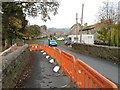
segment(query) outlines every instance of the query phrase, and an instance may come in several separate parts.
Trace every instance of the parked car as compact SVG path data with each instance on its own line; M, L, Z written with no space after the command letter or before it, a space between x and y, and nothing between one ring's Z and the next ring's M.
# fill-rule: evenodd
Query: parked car
M106 42L99 41L95 40L94 43L94 44L99 45L108 45L108 43Z
M50 40L49 42L49 46L57 46L57 44L56 40Z
M71 45L72 43L71 44L71 39L69 38L67 38L64 43L66 44L64 45Z
M64 40L64 37L60 37L58 38L56 39L58 40L62 40L60 41Z

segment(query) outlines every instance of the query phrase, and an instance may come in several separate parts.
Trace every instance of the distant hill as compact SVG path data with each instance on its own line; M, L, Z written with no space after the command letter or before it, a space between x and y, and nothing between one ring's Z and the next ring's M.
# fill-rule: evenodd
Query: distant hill
M70 32L70 29L68 28L48 28L48 30L46 31L51 32L57 32L66 33Z

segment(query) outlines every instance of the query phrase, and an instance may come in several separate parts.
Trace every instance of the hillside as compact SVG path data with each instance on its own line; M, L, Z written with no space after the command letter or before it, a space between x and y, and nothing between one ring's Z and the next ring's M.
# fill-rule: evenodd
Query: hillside
M71 30L68 28L48 28L48 30L46 31L51 32L59 32L63 33L67 33Z

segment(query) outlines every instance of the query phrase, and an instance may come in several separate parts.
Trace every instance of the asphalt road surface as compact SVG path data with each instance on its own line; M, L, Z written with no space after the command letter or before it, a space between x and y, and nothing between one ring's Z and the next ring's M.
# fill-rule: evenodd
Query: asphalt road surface
M120 77L120 74L118 74L120 69L120 65L112 63L111 61L99 58L88 56L81 54L73 52L59 45L58 44L58 48L67 52L73 55L77 58L81 59L83 61L96 70L104 76L119 86L120 89L120 82L118 77ZM46 41L42 42L45 44L48 44L48 42Z

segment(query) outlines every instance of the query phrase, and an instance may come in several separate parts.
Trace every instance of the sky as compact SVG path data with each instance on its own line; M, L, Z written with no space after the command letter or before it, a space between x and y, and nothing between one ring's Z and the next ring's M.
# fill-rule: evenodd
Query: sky
M78 13L78 23L80 23L82 8L82 4L84 4L83 19L83 24L86 23L89 25L91 25L95 23L97 19L97 13L100 6L102 6L104 1L107 1L105 0L59 0L60 4L58 11L58 14L54 16L52 14L51 19L51 20L46 21L48 22L44 22L42 21L40 16L36 17L37 18L27 17L27 21L28 20L30 25L36 24L42 26L40 25L45 25L49 28L53 27L58 28L71 28L76 22L76 13ZM120 0L108 0L111 1L117 2Z

